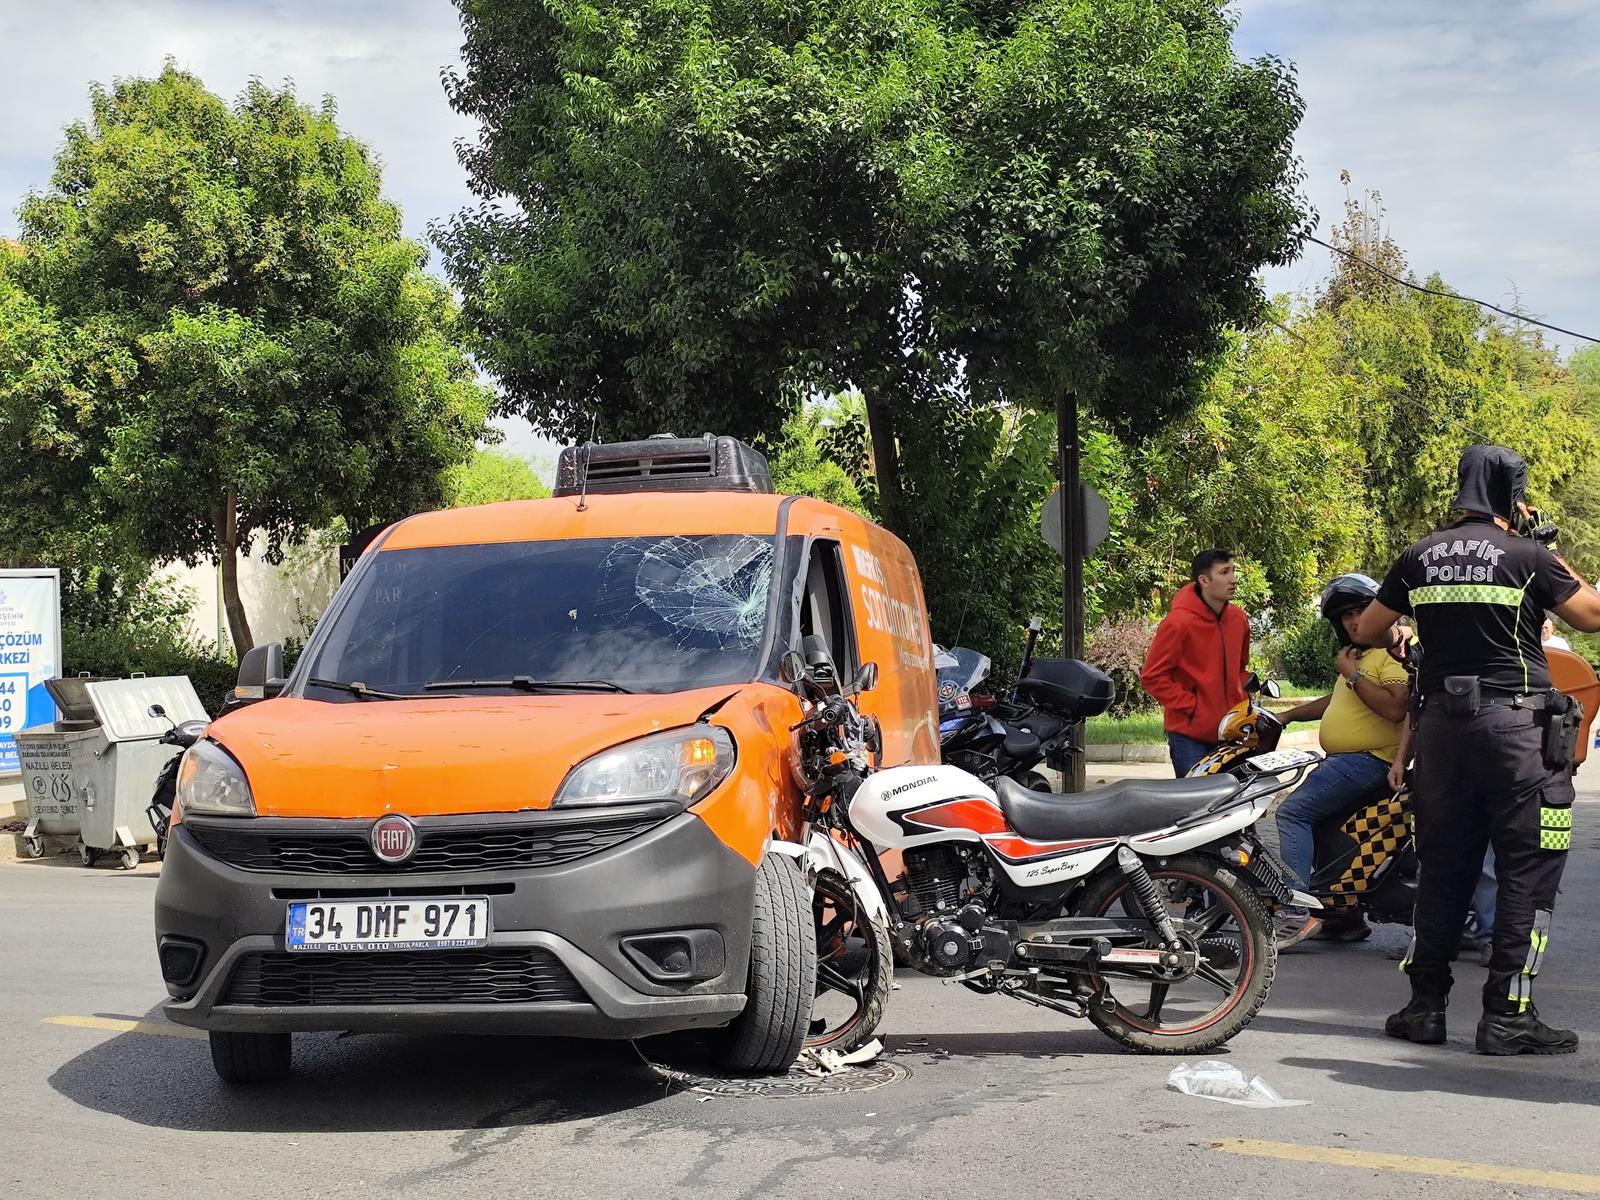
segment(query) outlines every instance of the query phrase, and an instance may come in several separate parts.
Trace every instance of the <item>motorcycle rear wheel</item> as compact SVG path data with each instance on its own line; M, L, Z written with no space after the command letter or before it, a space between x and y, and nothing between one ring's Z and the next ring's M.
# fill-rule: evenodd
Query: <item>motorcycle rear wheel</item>
M1090 1005L1089 1020L1123 1046L1146 1053L1187 1054L1206 1052L1230 1040L1251 1021L1266 1000L1276 970L1277 952L1270 916L1252 886L1220 862L1201 855L1185 855L1146 865L1180 929L1199 939L1202 953L1202 971L1181 984L1163 985L1122 978L1103 979L1090 970L1091 985L1104 988L1116 1003L1110 1009ZM1127 877L1110 870L1092 882L1074 909L1077 915L1143 917ZM1210 1008L1173 1017L1166 1010L1171 989L1184 986L1187 995L1209 996L1211 989L1224 993ZM1149 988L1149 999L1142 1012L1133 1004L1132 995ZM1237 974L1230 979L1224 971L1236 959Z

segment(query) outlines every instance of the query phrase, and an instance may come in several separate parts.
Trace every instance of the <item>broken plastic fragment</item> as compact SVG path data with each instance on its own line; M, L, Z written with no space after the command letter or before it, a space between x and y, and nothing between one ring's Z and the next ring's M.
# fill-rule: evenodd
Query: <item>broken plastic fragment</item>
M881 1041L876 1038L842 1057L840 1061L845 1065L856 1065L873 1061L882 1053L883 1047Z
M1181 1063L1169 1073L1167 1087L1184 1094L1241 1106L1257 1108L1280 1108L1308 1105L1310 1101L1285 1098L1260 1076L1248 1078L1237 1068L1219 1061L1209 1060L1192 1065Z

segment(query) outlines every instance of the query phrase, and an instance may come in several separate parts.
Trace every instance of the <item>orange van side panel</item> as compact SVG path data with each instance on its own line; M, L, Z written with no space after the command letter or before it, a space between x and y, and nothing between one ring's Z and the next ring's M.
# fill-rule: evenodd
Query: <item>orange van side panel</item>
M839 539L861 663L875 662L879 669L879 686L861 698L861 711L879 717L884 740L883 766L938 763L937 686L925 600L916 564L907 546L887 531L842 509L802 498L791 509L788 532Z

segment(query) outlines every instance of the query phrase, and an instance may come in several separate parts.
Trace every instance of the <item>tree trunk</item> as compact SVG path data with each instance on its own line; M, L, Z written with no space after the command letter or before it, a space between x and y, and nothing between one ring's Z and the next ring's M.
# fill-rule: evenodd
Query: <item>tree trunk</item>
M238 540L236 494L231 489L226 492L224 503L216 512L218 559L221 576L224 608L227 617L230 635L237 655L241 659L255 645L238 587Z
M902 502L899 465L892 408L883 388L874 386L864 394L871 444L872 460L880 497L881 517L886 528L902 536L905 532L901 524Z

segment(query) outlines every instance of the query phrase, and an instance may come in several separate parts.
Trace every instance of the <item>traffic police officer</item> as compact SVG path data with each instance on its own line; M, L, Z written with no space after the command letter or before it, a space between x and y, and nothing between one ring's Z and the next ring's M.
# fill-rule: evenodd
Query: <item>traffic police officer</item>
M1573 796L1570 732L1563 751L1560 731L1573 728L1563 695L1552 691L1540 636L1547 608L1581 631L1600 631L1600 595L1543 544L1510 528L1525 505L1526 466L1521 458L1503 446L1470 446L1459 459L1458 523L1419 539L1399 557L1361 620L1355 637L1363 644L1385 644L1389 628L1401 613L1413 615L1424 651L1418 682L1420 708L1413 806L1420 871L1412 948L1404 968L1412 986L1412 1001L1386 1021L1387 1034L1427 1045L1445 1042L1445 1008L1461 932L1487 844L1495 850L1500 896L1476 1049L1489 1055L1574 1053L1578 1036L1543 1024L1531 1002L1531 986L1548 943L1552 910L1570 839Z

